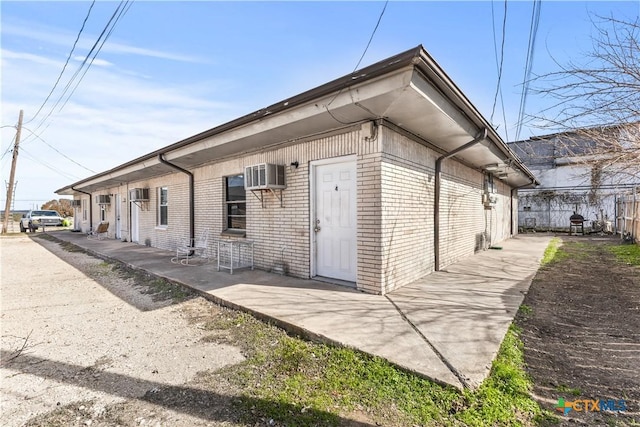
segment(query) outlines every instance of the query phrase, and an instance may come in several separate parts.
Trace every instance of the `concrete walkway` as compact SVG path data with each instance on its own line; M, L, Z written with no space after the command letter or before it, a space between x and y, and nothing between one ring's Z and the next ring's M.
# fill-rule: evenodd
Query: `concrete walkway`
M382 357L399 366L442 383L459 387L476 388L487 375L502 340L536 272L550 236L520 236L501 243L503 250L489 250L467 258L450 266L444 271L431 274L386 296L370 295L336 285L272 274L263 271L237 270L232 276L227 272L217 272L215 263L193 266L183 266L170 263L172 252L116 240L88 240L84 234L67 231L47 233L61 240L73 243L99 256L123 262L131 266L192 288L222 305L251 312L264 319L268 319L290 331L311 338L355 348L370 354Z

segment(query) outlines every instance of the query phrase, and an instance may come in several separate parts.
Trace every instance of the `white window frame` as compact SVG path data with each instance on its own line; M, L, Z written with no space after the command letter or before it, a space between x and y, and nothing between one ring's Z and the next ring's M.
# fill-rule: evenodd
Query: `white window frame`
M247 223L247 214L246 216L247 209L246 190L244 182L244 175L241 171L240 173L224 177L224 210L225 226L225 230L242 232L246 231ZM234 178L239 176L243 183L243 187L245 190L245 198L241 200L229 200L228 188L229 178ZM244 217L244 228L234 228L230 227L230 220L231 216L229 213L229 206L233 204L244 204L244 209L245 215L233 215L236 217L240 218Z
M168 228L168 212L169 208L168 195L168 186L157 187L157 228ZM165 214L164 218L165 222L164 224L162 223L163 217L162 212L163 208L165 210ZM165 192L165 196L164 201L162 195L163 192Z

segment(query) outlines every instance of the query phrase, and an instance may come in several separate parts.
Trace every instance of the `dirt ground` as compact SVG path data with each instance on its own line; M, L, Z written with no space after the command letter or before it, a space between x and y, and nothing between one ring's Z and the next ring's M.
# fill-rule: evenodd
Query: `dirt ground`
M209 302L155 279L120 269L98 259L47 240L23 236L0 239L1 261L1 311L0 426L36 425L41 426L164 425L181 426L234 425L233 403L239 392L221 380L212 391L210 382L205 389L199 386L200 379L224 367L242 362L244 358L239 349L220 340L202 339L206 336L194 313L213 315L219 308Z
M523 330L522 335L525 346L525 359L535 384L535 393L545 407L559 415L555 408L560 397L566 401L587 400L626 400L626 412L600 412L572 410L561 418L561 425L638 425L640 418L640 268L617 261L606 246L620 243L616 238L564 237L560 260L539 270L525 298L517 322Z
M224 324L229 311L168 283L94 258L69 245L62 245L39 236L22 236L0 239L1 268L0 283L1 307L0 426L207 426L274 425L272 420L241 413L242 390L229 382L225 372L243 362L244 355L228 331L206 329L214 318ZM561 425L637 425L640 420L640 268L619 263L607 249L616 239L564 238L564 257L537 272L516 322L522 329L526 362L535 384L534 393L544 407L553 412L560 397L567 401L601 399L626 400L626 413L571 412L561 419ZM342 419L344 425L373 425L365 416L360 423Z

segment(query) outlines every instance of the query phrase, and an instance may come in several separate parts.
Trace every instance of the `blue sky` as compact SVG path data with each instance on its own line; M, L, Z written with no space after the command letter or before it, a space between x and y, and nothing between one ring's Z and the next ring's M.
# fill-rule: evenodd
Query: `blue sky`
M385 2L134 2L63 109L57 109L38 127L53 105L50 101L35 119L31 120L55 83L90 6L91 2L1 2L2 114L1 154L12 144L19 110L25 110L25 128L17 170L16 209L25 209L57 197L52 191L105 169L289 97L351 72L360 58ZM494 28L500 45L505 2L492 2L486 1L464 2L389 2L361 67L422 44L442 66L486 118L490 119L497 80ZM553 61L580 60L590 48L594 14L634 19L640 13L640 2L546 2L542 4L532 72L540 74L557 69ZM508 1L502 85L506 124L499 104L492 121L505 140L513 140L520 101L533 3L526 1ZM74 54L51 101L55 101L99 35L119 2L98 1L94 6ZM529 94L526 111L533 114L546 106L545 100ZM2 158L2 180L9 181L10 152ZM520 134L521 139L542 131L525 127ZM47 143L30 135L32 130ZM4 191L0 199L4 208Z

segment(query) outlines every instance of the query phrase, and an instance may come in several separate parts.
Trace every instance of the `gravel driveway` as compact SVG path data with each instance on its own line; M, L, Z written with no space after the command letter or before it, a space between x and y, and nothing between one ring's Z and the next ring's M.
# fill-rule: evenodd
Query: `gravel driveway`
M124 404L168 387L179 387L193 380L199 372L212 371L243 361L239 348L202 339L205 333L193 319L194 311L216 309L199 297L162 293L131 273L127 275L110 264L88 255L43 238L21 236L0 239L1 263L1 336L2 358L0 369L1 414L0 425L13 426L38 423L38 418L64 408L73 412L76 425L96 425L115 404ZM166 407L155 408L145 402L146 406L133 407L112 424L161 425L211 425L200 418ZM153 285L154 279L146 278Z

